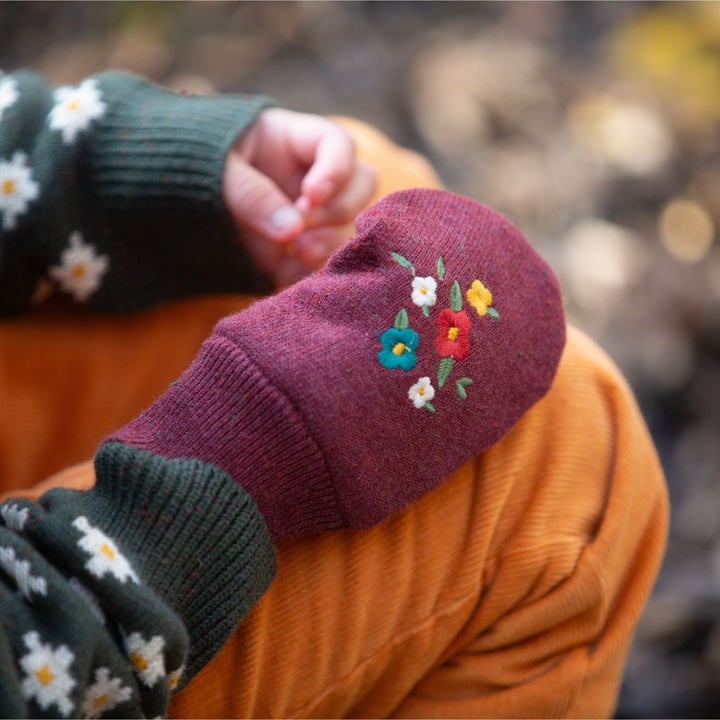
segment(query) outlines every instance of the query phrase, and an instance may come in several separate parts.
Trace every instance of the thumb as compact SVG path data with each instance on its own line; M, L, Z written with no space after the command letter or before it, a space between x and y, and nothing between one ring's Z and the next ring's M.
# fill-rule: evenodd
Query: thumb
M292 241L304 228L304 217L290 200L269 177L250 165L238 155L233 153L228 157L223 178L223 195L226 206L233 220L238 227L249 229L272 241L281 243Z

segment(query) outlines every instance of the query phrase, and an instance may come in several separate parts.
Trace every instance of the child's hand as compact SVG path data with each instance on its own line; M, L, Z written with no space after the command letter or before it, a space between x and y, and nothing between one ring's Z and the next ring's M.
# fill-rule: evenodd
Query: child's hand
M312 269L320 267L334 250L350 238L353 232L352 221L371 199L376 186L375 171L368 165L357 160L353 140L344 128L324 117L278 109L270 109L262 112L254 125L238 142L228 156L223 179L223 194L226 205L238 228L243 231L244 241L258 266L270 274L278 286L289 284Z

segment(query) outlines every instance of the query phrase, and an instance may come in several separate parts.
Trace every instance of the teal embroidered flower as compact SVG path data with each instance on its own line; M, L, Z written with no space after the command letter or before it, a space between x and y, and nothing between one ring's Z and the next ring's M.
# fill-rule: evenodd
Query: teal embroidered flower
M380 338L383 349L378 354L378 358L383 367L390 369L399 368L405 371L412 370L415 366L417 359L415 351L419 344L419 335L411 329L407 328L402 329L390 328L384 332Z

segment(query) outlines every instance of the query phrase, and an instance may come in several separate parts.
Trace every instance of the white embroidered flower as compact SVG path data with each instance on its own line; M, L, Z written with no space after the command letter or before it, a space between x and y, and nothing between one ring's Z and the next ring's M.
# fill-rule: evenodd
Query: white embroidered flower
M154 686L159 679L165 676L165 665L163 651L165 644L164 637L157 635L152 637L149 641L145 641L139 632L133 632L129 637L125 638L125 646L128 657L133 664L141 680L149 687Z
M33 594L47 596L47 582L44 577L32 575L30 563L28 560L21 560L16 557L15 549L11 547L0 547L0 567L14 580L23 596L31 602Z
M4 504L0 507L0 513L7 527L18 532L22 532L29 516L29 510L27 507L19 508L17 504L13 503L12 505Z
M102 94L95 79L87 79L78 87L62 87L56 90L54 96L55 104L48 117L51 130L61 130L64 144L71 144L79 133L89 127L92 121L103 116L107 106L101 99Z
M434 398L435 390L431 384L429 377L422 377L408 390L408 396L416 408L421 409Z
M10 162L0 159L0 208L3 218L2 225L3 229L10 230L14 229L17 224L16 218L27 211L28 204L39 196L39 184L32 179L32 171L28 164L27 156L22 151L17 151Z
M69 241L70 245L61 253L60 264L49 269L50 277L61 285L61 289L73 295L76 301L83 302L100 287L102 277L107 272L109 265L109 258L105 255L97 255L95 245L84 243L81 232L73 232L70 236Z
M29 652L20 659L19 663L26 676L22 682L22 692L26 700L34 699L44 712L54 704L63 716L67 717L72 712L74 705L68 696L76 684L68 670L74 659L74 655L65 644L53 649L50 644L41 644L38 632L33 631L25 634L23 639Z
M0 80L0 122L5 110L17 102L20 96L17 88L17 84L14 79L7 77Z
M82 599L86 604L88 608L93 615L102 625L106 625L106 618L99 601L95 594L81 583L75 576L69 579L68 584Z
M433 306L436 302L437 281L432 277L415 277L412 281L412 300L414 304L421 307L425 306L428 307Z
M131 699L133 690L127 686L123 686L121 678L111 678L109 668L104 667L95 669L95 682L87 688L81 709L85 718L98 718L104 713Z
M91 556L85 567L93 577L102 578L107 574L113 574L120 582L125 583L128 578L139 584L139 579L129 562L119 550L114 541L97 528L91 525L85 516L80 516L71 524L85 535L77 541L77 545Z
M167 680L168 688L172 691L174 691L178 685L181 679L185 669L185 665L182 665L181 667L174 671L168 674Z

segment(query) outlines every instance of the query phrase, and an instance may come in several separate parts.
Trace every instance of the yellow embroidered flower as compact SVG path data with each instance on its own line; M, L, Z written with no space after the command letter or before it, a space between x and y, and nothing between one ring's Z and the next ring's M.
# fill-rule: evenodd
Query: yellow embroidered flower
M479 316L483 316L487 314L489 308L492 304L492 293L484 286L480 280L476 279L466 293L469 304L475 308Z
M493 297L491 292L480 280L476 279L466 293L466 297L469 304L476 309L479 316L491 315L495 320L499 320L499 313L492 307Z

